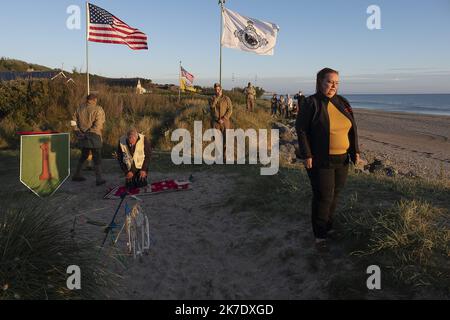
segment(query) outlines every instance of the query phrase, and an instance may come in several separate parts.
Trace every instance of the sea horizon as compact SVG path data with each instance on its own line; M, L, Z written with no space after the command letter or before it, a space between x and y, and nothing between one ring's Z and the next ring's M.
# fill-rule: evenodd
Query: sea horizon
M398 93L392 94L348 94L342 93L341 95L348 99L354 109L361 109L374 110L388 112L397 112L414 114L437 115L441 115L450 116L450 94L447 93L439 94L428 93L424 94L404 94ZM266 99L271 98L271 95L264 94L263 98ZM292 93L291 96L295 96Z

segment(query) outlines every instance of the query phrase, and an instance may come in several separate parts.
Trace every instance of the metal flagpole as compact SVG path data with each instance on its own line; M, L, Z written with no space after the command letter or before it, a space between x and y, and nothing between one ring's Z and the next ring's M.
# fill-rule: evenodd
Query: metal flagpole
M86 74L87 72L87 90L88 96L90 93L90 86L89 67L89 40L88 42L89 34L89 22L90 24L89 4L90 3L86 2L86 59L87 69Z
M220 42L220 71L219 82L222 87L222 52L223 46L222 46L223 28L223 20L224 4L226 0L219 0L219 2L221 9L221 23Z
M181 86L182 82L181 84L182 78L181 71L182 65L182 61L180 61L179 70L179 98L178 100L180 104L181 100Z

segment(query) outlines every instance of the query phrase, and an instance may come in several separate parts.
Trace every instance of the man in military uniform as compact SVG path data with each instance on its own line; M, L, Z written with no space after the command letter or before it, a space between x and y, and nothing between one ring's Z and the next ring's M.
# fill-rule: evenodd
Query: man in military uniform
M215 96L211 98L210 102L211 118L211 126L213 129L217 129L222 132L223 137L224 159L226 154L226 130L232 128L231 123L231 117L233 112L233 108L232 104L231 99L223 94L222 88L220 84L216 83L214 86Z
M256 90L252 85L251 83L248 83L248 87L245 90L245 94L247 98L247 110L251 112L253 112L256 100Z
M278 108L279 116L282 116L285 112L286 104L284 95L280 95L278 102Z
M78 139L78 145L81 149L81 155L74 175L72 180L76 182L81 182L87 180L81 175L81 171L85 162L92 152L93 157L97 186L103 185L107 182L102 178L101 167L101 151L103 143L102 138L102 133L105 121L105 113L102 107L97 105L97 95L91 93L87 98L87 102L78 108L74 114L72 124L72 126Z
M272 117L276 116L278 108L278 99L277 94L274 94L271 100L271 115Z

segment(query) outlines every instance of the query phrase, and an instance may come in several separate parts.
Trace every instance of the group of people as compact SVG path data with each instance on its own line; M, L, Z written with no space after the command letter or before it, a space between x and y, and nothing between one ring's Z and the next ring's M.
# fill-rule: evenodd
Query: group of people
M78 146L81 150L81 155L78 162L72 181L77 182L83 182L87 180L82 174L82 170L86 161L91 157L93 158L97 186L103 186L106 182L102 175L102 149L103 141L102 134L106 118L104 110L98 103L98 96L95 94L89 94L85 103L80 106L73 115L73 119L71 123L77 139ZM126 187L130 189L144 187L148 185L148 177L149 165L152 149L149 139L142 134L134 127L130 127L126 133L119 139L116 153L119 165L124 174ZM223 94L222 86L217 83L214 85L215 95L209 100L211 121L211 128L216 129L222 132L224 149L223 154L225 159L226 149L226 130L232 128L231 123L231 117L233 113L233 107L231 99ZM250 84L245 93L251 96L248 100L248 110L252 112L256 95L256 91Z
M304 101L305 97L301 91L292 98L289 94L287 96L274 94L271 100L271 116L274 117L279 116L284 117L287 119L296 118L302 105Z
M97 104L99 98L94 94L90 94L87 98L86 103L80 106L73 115L72 126L77 137L78 145L81 150L81 156L78 162L72 181L77 182L82 182L87 180L82 175L82 170L85 162L92 154L96 177L96 186L103 186L106 182L102 176L102 159L101 152L103 143L102 134L105 122L105 113L102 107ZM130 127L128 131L119 139L116 153L120 168L123 171L127 188L140 188L148 185L148 178L149 165L151 154L151 147L149 139L139 133L136 128Z
M337 94L339 86L339 72L326 67L317 74L316 94L305 98L301 92L296 96L298 111L296 125L300 153L299 157L304 160L304 164L309 177L313 193L312 202L312 228L318 249L327 249L327 241L334 233L334 218L338 197L346 183L350 161L358 165L360 154L356 122L349 102L343 97ZM102 108L97 105L97 96L92 94L87 97L87 103L79 108L75 113L72 124L78 137L79 145L82 150L73 181L85 181L81 174L82 167L91 152L93 156L97 186L105 184L101 171L101 162L102 132L105 120L105 114ZM134 188L147 185L147 181L151 151L150 141L133 127L119 139L117 153L120 167L124 174L127 187ZM225 156L226 136L225 131L232 128L231 123L233 108L231 99L224 94L221 85L217 83L214 86L215 94L209 101L211 120L211 127L220 130L223 134ZM275 94L272 100L272 114L285 114L287 118L292 115L290 107L293 103L290 97L277 99ZM253 111L256 93L250 83L246 90L248 111Z

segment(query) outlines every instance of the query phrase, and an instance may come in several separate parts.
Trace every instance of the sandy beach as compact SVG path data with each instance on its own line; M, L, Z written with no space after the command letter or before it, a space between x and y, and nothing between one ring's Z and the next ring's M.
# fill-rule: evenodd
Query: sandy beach
M411 171L416 175L426 178L450 177L450 117L429 115L401 113L391 113L361 109L354 111L359 128L360 143L363 154L369 162L376 157L384 160L402 173L406 174Z

